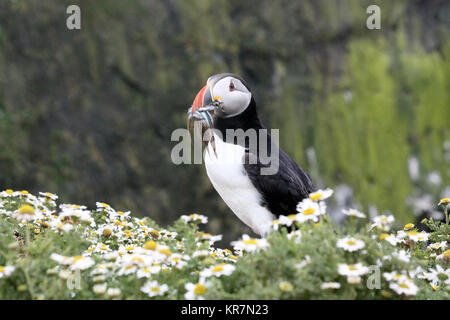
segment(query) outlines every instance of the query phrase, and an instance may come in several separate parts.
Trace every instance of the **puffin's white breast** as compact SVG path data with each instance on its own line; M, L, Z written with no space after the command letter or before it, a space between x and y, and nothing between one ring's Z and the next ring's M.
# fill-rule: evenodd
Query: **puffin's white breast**
M266 208L261 205L261 195L251 182L243 166L243 157L246 151L242 146L226 143L219 137L215 135L216 155L209 143L207 147L209 152L205 152L204 158L207 173L215 189L230 208L238 217L242 221L250 227L258 234L263 236L269 231L274 215Z

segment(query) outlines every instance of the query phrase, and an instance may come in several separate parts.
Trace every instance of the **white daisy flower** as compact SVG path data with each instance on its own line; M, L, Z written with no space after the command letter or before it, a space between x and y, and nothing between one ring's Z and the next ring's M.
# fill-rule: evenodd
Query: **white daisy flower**
M219 264L221 265L212 266L208 268L201 271L200 273L200 277L201 277L207 278L213 276L219 277L225 275L227 276L232 274L235 269L235 266L228 264Z
M97 284L93 286L93 292L98 295L101 295L105 293L107 289L107 283L102 283L104 284Z
M93 259L89 257L80 256L76 256L72 258L72 262L70 268L73 270L84 270L90 268L95 263Z
M17 209L13 215L14 218L19 221L25 222L34 220L36 217L36 209L32 206L28 204L23 205Z
M361 283L361 279L362 280L360 276L347 276L347 282L350 284L357 284Z
M277 219L275 220L273 220L271 226L272 230L278 230L280 225L280 221Z
M360 218L366 218L366 215L363 213L355 209L351 209L353 208L349 209L344 209L342 210L343 214L348 216Z
M342 285L338 282L325 282L321 284L321 288L322 290L331 289L339 289L341 286Z
M411 231L407 232L406 231L406 235L410 238L409 239L416 242L421 241L427 241L429 237L429 234L425 232Z
M206 292L209 285L208 281L207 283L202 277L199 282L195 284L193 283L188 283L184 286L187 291L184 297L188 300L204 300L204 297L203 297Z
M393 216L394 215L378 215L380 216L376 216L373 218L374 224L371 225L371 228L376 228L384 231L388 231L395 220Z
M309 199L313 200L314 201L322 201L328 198L333 194L333 190L328 188L324 190L320 189L314 192L309 194Z
M412 280L403 278L400 281L396 282L391 282L389 285L390 288L398 294L400 295L402 294L408 296L412 296L416 295L418 291L418 287L416 286Z
M365 247L365 243L361 240L351 237L348 237L340 239L337 242L337 247L344 249L346 251L353 252L361 249Z
M249 237L246 233L242 236L242 240L238 241L235 241L231 242L235 250L242 251L253 252L258 250L268 248L269 244L266 239L257 239Z
M208 221L208 217L206 217L206 216L194 213L195 214L186 215L182 215L181 218L185 223L194 222L198 222L204 224L206 224Z
M441 254L436 257L437 260L441 260L446 259L448 260L450 257L450 249L448 249Z
M281 215L280 216L278 220L274 220L278 222L277 223L273 225L277 228L274 230L277 230L279 225L283 225L289 227L296 221L298 221L299 222L297 214L292 214L287 216Z
M0 192L0 197L6 198L10 197L14 197L18 195L18 192L16 192L10 189L7 189L7 190Z
M405 279L408 280L409 278L406 274L397 272L398 271L394 271L390 272L387 272L383 273L383 277L388 281L390 282L393 281L401 281Z
M301 240L302 234L300 230L297 230L293 231L287 234L287 238L291 240L292 239L294 239L296 243L299 243Z
M141 288L141 291L145 293L150 297L158 296L163 295L168 291L168 285L166 284L161 285L155 280L153 281L149 281L144 284Z
M160 265L156 267L144 267L138 270L136 274L137 278L150 278L153 273L158 273L161 269ZM154 272L155 271L157 272Z
M399 243L403 241L402 240L393 235L385 233L381 233L379 237L380 240L385 240L391 244L391 245L395 246Z
M433 243L429 245L428 244L427 250L432 250L445 249L447 246L447 241L441 241L443 242L439 242Z
M6 277L10 275L15 269L15 267L13 266L8 265L6 266L0 266L0 278Z
M107 296L112 297L116 297L120 296L121 292L122 291L118 288L108 288L106 294L107 292Z
M71 271L72 270L83 270L87 269L93 265L94 264L94 260L92 258L83 256L78 256L68 257L64 256L54 253L50 254L50 258L58 263L63 265L70 266Z
M392 253L390 256L385 256L384 259L386 259L390 260L391 258L392 257L404 262L409 263L410 261L410 257L411 257L409 253L408 254L405 250L402 250L393 252Z
M301 269L307 265L311 263L311 259L309 255L306 255L304 260L303 260L299 263L294 265L297 269Z
M344 264L339 264L338 267L338 273L345 276L350 277L355 276L360 276L365 274L370 270L365 266L361 264L363 263L357 263L355 264L350 265Z
M440 283L442 280L446 285L450 285L450 268L445 269L440 266L440 265L436 264L435 269L431 268L430 267L429 271L424 273L424 278L429 281L436 283Z
M439 201L438 205L447 206L450 202L450 198L443 198Z
M222 235L212 235L209 233L200 232L197 236L197 239L202 240L209 240L209 243L211 247L215 242L222 240Z
M296 219L298 221L302 223L308 220L313 220L311 221L317 222L318 220L318 216L319 216L325 213L326 207L325 203L323 202L315 202L308 198L306 198L297 204L297 208L296 208L298 213Z
M209 251L207 250L198 250L194 251L194 252L192 256L195 257L208 257L209 255Z
M39 196L40 195L44 197L48 198L54 201L58 199L58 196L49 192L39 192Z

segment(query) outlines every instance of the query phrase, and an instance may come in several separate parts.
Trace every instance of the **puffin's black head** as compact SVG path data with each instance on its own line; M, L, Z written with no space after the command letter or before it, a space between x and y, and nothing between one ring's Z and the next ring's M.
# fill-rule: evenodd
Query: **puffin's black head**
M212 76L208 78L207 83L199 92L196 97L192 106L192 113L202 107L210 104L216 100L221 101L220 108L215 109L215 116L226 118L233 117L240 114L245 111L250 104L252 95L244 79L238 75L230 73L220 73Z

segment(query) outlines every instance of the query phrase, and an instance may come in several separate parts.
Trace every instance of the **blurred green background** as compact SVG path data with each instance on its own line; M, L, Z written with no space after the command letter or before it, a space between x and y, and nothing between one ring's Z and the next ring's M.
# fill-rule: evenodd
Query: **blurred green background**
M170 223L183 214L197 212L210 216L209 232L225 234L225 240L234 239L240 232L250 232L228 209L213 189L202 165L173 165L169 156L174 143L170 139L172 130L185 126L187 109L209 76L221 72L239 73L248 81L260 109L260 115L266 126L280 129L280 146L309 172L318 186L337 190L334 206L355 205L367 212L392 211L400 221L409 221L450 189L450 133L449 129L450 49L449 1L351 1L313 0L309 1L175 0L100 0L82 1L0 0L0 187L57 193L64 202L93 205L97 201L106 202L121 210L131 209L135 215L148 215L162 225ZM77 3L81 9L81 30L70 31L66 27L66 7ZM381 7L381 30L368 30L366 9L372 3Z

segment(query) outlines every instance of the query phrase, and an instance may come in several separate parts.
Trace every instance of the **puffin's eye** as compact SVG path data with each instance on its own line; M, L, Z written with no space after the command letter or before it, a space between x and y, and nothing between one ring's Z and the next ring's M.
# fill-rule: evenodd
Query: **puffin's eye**
M235 86L233 82L230 82L229 87L229 91L234 91L235 90Z

